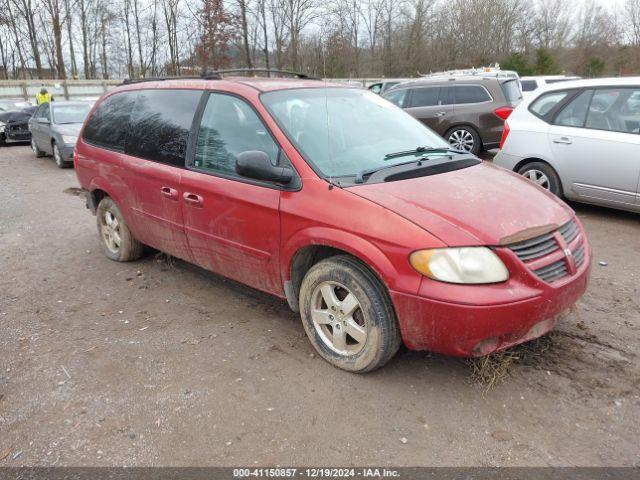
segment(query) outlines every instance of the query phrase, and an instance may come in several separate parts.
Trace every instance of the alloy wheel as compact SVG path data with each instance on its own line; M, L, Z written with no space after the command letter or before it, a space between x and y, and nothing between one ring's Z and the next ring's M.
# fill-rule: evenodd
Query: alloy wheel
M530 169L523 173L523 176L540 186L546 189L546 190L550 190L550 183L549 179L545 173L539 170L535 169Z
M63 166L64 162L62 159L58 146L55 143L53 146L53 153L55 161L58 166Z
M318 285L312 293L311 318L315 329L324 344L333 351L342 355L354 355L364 348L367 340L367 330L363 310L357 298L347 287L340 283L332 281L327 281Z
M115 215L108 209L100 218L100 222L102 237L107 247L112 253L117 254L119 251L121 244L120 225Z
M461 150L467 152L472 152L474 147L474 138L472 134L468 130L462 129L451 131L448 140L449 144L457 150Z

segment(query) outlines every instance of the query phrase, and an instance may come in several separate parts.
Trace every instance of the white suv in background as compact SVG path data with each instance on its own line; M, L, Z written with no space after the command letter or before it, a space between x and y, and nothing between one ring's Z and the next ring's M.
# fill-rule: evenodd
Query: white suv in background
M539 88L552 84L574 80L578 80L582 77L575 76L559 75L549 75L545 76L525 76L520 78L524 98L530 96Z
M534 96L524 100L511 114L506 122L499 151L494 160L495 164L519 173L555 194L572 200L640 212L640 77L621 78L571 81L547 86L536 92Z

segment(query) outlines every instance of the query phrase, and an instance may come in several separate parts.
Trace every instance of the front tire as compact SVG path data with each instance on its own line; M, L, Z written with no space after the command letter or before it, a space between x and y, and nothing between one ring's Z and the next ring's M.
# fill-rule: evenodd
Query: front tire
M395 355L401 344L400 332L393 307L384 287L371 271L354 258L346 255L340 255L323 260L312 267L305 276L301 285L299 302L302 321L308 337L319 355L336 367L355 373L362 373L374 370L384 365Z
M110 197L105 197L100 202L97 208L96 212L98 233L103 250L107 257L114 261L125 262L136 260L141 257L143 250L143 245L134 238L129 229L118 207Z
M53 151L53 155L55 162L59 169L60 168L65 168L69 167L69 162L68 162L63 159L57 144L58 143L54 142L52 147Z
M559 178L556 172L551 166L543 162L531 162L521 167L518 171L518 173L534 183L549 191L558 197L562 197L562 186Z
M451 129L445 134L445 138L451 147L457 150L466 152L478 155L481 150L482 142L478 133L473 128L465 126L459 126Z
M31 142L31 148L37 158L39 158L45 156L46 154L45 152L40 150L37 145L32 135Z

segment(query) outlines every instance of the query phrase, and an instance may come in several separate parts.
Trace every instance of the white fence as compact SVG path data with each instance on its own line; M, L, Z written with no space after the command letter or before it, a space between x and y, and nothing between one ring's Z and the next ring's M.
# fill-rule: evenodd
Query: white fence
M121 80L67 80L63 81L51 80L2 80L0 83L0 99L4 98L21 99L33 101L37 93L44 87L56 98L69 100L73 99L90 98L96 98L100 96L109 89L121 83Z

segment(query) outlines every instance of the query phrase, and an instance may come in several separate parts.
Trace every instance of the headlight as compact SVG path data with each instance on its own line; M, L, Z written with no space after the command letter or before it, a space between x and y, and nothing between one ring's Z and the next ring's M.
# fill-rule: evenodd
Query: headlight
M506 281L509 277L508 271L503 263L492 250L486 247L464 247L462 248L448 248L416 251L410 255L410 263L418 272L432 279L444 282L460 284L479 284L494 283Z
M77 141L78 136L74 136L62 135L62 139L65 144L71 144L75 145Z
M5 130L5 124L4 122L0 122L0 133L3 133Z

